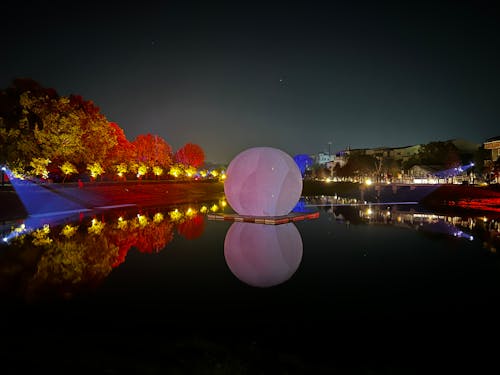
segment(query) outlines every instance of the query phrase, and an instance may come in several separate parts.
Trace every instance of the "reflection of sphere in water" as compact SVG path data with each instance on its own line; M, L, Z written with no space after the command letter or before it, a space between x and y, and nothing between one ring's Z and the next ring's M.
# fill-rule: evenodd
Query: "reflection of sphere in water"
M250 285L260 287L267 287L279 284L289 279L296 271L302 259L303 247L302 240L299 232L293 223L278 225L271 225L236 222L229 229L226 235L224 245L224 253L227 264L233 274L242 281Z
M231 162L227 170L227 176L224 186L226 197L232 208L240 215L263 216L281 216L290 213L299 199L302 191L302 179L300 171L294 160L286 153L278 149L267 147L258 147L245 150L236 156Z

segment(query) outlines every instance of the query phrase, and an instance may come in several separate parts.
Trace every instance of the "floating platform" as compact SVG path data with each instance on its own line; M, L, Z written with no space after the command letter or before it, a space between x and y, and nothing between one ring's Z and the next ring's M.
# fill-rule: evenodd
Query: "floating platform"
M252 216L247 216L235 214L224 213L208 214L207 216L209 220L223 221L242 222L255 223L262 224L275 225L305 220L310 219L315 219L319 217L319 213L317 210L316 212L302 213L298 213L293 212L287 215L281 216L260 217Z

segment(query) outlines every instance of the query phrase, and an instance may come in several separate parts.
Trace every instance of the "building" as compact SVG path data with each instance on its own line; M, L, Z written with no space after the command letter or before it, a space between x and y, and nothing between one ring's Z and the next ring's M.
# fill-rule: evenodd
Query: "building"
M359 149L353 150L362 154L372 156L376 158L383 158L381 159L389 158L403 162L409 160L412 156L417 155L423 145L418 144L414 145L401 147L390 148L392 147L381 147L365 149Z
M422 146L418 144L417 145L402 147L393 148L389 149L389 154L388 152L389 157L399 161L405 162L411 158L413 156L417 155L420 150Z
M488 139L484 142L484 149L489 150L491 150L491 159L493 162L497 161L500 155L500 136L496 136Z
M333 161L334 157L335 156L328 153L326 153L320 152L317 157L316 162L320 165L324 165L332 161Z

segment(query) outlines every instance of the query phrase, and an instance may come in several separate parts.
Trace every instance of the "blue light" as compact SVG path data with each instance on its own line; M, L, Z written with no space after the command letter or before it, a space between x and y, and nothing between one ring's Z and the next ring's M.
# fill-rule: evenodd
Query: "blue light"
M25 179L16 178L7 170L7 174L11 183L28 214L33 215L72 210L81 210L86 208L86 202L92 201L96 198L92 193L83 191L75 187L71 187L48 183L34 178L29 180Z
M299 154L294 156L294 160L298 167L301 173L302 177L304 177L305 172L309 167L313 165L313 160L309 155L305 154Z

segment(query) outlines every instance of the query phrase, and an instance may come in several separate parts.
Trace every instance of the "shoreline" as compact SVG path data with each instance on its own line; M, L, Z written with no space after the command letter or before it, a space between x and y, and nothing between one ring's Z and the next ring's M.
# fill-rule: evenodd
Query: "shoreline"
M72 205L82 208L91 208L101 206L114 206L132 204L140 208L156 206L165 206L186 204L192 202L206 202L220 199L224 194L223 183L211 181L205 182L139 181L129 182L102 182L87 183L80 189L76 183L60 184L47 184L44 188L27 194L33 194L41 206L51 198L59 196ZM26 217L28 213L17 193L11 186L4 186L0 191L0 221L14 220ZM49 203L48 208L41 208L47 211L52 208Z
M105 205L118 205L133 204L139 207L165 206L195 202L203 202L220 199L224 194L224 187L223 182L210 181L150 181L100 182L85 183L83 188L79 188L77 183L49 184L43 186L39 201L44 202L44 194L49 197L51 192L70 198L73 202L85 207L93 207ZM301 196L337 196L341 197L363 199L370 202L391 202L416 201L427 209L466 215L495 214L500 215L500 189L488 186L452 185L441 185L433 187L421 186L410 187L394 192L390 185L377 190L373 186L366 187L356 183L343 182L327 183L316 181L304 181L303 188ZM23 218L28 214L19 197L18 193L10 185L0 186L0 221L13 220Z

